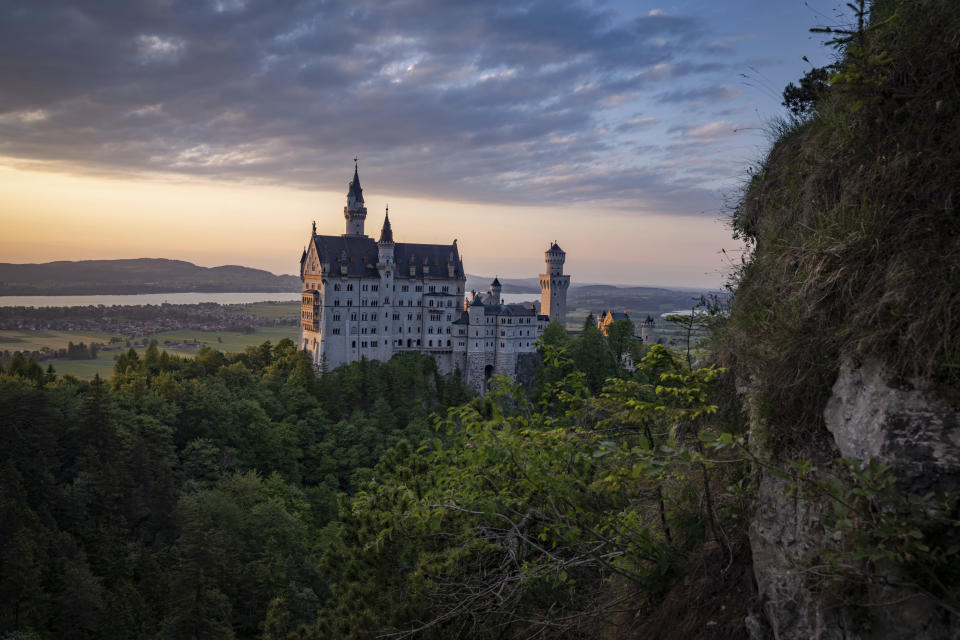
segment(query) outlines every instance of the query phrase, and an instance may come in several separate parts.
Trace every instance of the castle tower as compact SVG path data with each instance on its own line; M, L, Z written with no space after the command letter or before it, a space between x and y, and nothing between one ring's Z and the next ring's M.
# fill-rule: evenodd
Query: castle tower
M552 321L556 320L563 324L565 323L567 307L566 298L571 276L563 274L563 265L565 261L565 253L555 241L545 253L545 273L539 275L541 291L541 313L549 316Z
M490 326L486 324L485 309L480 296L476 292L472 292L472 299L467 308L469 317L469 332L467 340L466 371L467 382L477 393L483 393L486 388L486 382L492 373L494 361L492 354L492 350L488 348L488 342L492 339L489 334Z
M367 212L365 207L361 188L358 175L358 165L355 159L355 172L352 181L350 182L347 197L347 206L344 207L344 214L346 222L346 229L345 236L364 236L364 224Z
M649 345L655 338L654 331L655 326L653 316L647 315L646 319L640 324L641 336L641 340L645 346Z
M382 310L383 318L382 332L378 342L378 353L381 360L388 360L394 352L394 326L391 320L392 309L394 304L393 289L395 270L395 262L394 258L395 244L389 219L389 211L387 207L380 236L377 242L378 254L378 259L376 267L380 275L379 296L379 305Z
M393 239L392 230L389 219L389 210L387 209L380 236L377 242L378 250L378 265L383 265L392 271L394 267L394 255L395 243Z
M502 286L497 276L489 287L489 292L494 299L496 304L500 304L501 298Z

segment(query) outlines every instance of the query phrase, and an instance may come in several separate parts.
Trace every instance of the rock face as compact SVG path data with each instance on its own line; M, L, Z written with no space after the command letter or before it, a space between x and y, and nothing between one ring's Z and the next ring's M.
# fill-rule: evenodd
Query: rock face
M895 379L877 359L868 360L859 366L849 358L843 362L830 399L824 411L825 421L843 457L864 461L874 458L890 466L906 490L922 494L938 485L945 491L957 490L960 479L960 416L946 403L933 397L925 381Z
M914 591L894 587L872 588L866 598L879 606L850 609L817 585L816 577L804 569L809 552L836 543L820 522L820 517L830 506L825 498L809 498L790 492L786 482L766 472L760 483L757 509L749 531L760 606L749 618L747 625L753 640L910 640L960 639L960 622ZM960 417L949 405L933 396L923 381L894 379L879 361L856 362L845 359L823 414L839 455L866 463L873 458L891 466L904 491L922 494L937 486L949 492L960 487ZM897 575L886 576L897 583Z

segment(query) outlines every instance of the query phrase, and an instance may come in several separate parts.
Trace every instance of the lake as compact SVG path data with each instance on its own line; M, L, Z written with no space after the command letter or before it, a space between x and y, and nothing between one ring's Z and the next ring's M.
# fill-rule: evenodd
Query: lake
M251 292L201 293L190 292L185 293L136 294L132 295L23 296L0 296L0 306L65 307L99 305L109 306L156 305L165 303L176 304L195 304L209 302L224 304L240 304L270 301L280 301L287 302L300 300L301 293L270 292L262 293Z
M270 301L292 302L300 300L301 294L297 292L289 293L277 292L258 293L254 292L220 293L189 293L136 294L132 295L25 296L0 296L0 307L20 306L35 307L63 307L99 305L109 306L156 305L165 303L174 304L195 304L207 302L213 302L221 304L240 304ZM501 295L505 304L538 301L539 294L508 294Z

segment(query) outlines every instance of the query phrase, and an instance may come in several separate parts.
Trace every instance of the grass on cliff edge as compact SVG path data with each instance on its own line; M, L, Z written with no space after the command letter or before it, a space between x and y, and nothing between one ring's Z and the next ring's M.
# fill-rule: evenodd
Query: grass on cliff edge
M892 377L929 379L950 397L960 383L960 218L957 210L960 182L960 4L954 0L877 0L872 6L868 28L841 47L842 57L826 96L820 100L811 120L779 123L779 138L766 159L752 171L743 198L733 215L734 232L752 249L739 275L729 318L716 339L721 359L754 387L759 411L777 431L774 452L814 451L825 434L821 416L842 357L879 358L888 364Z

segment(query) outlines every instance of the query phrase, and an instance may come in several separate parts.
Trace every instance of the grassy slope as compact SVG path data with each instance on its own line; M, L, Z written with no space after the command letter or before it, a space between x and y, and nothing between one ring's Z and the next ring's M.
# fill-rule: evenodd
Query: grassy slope
M925 377L940 382L942 390L956 389L960 376L960 229L957 211L960 154L960 4L952 0L908 1L876 0L863 51L848 45L840 70L814 118L804 123L782 123L780 137L767 158L753 173L743 200L734 217L734 228L755 248L741 275L719 351L742 379L755 381L759 406L775 431L774 445L778 451L811 455L828 436L822 426L822 412L842 356L882 358L897 375Z

